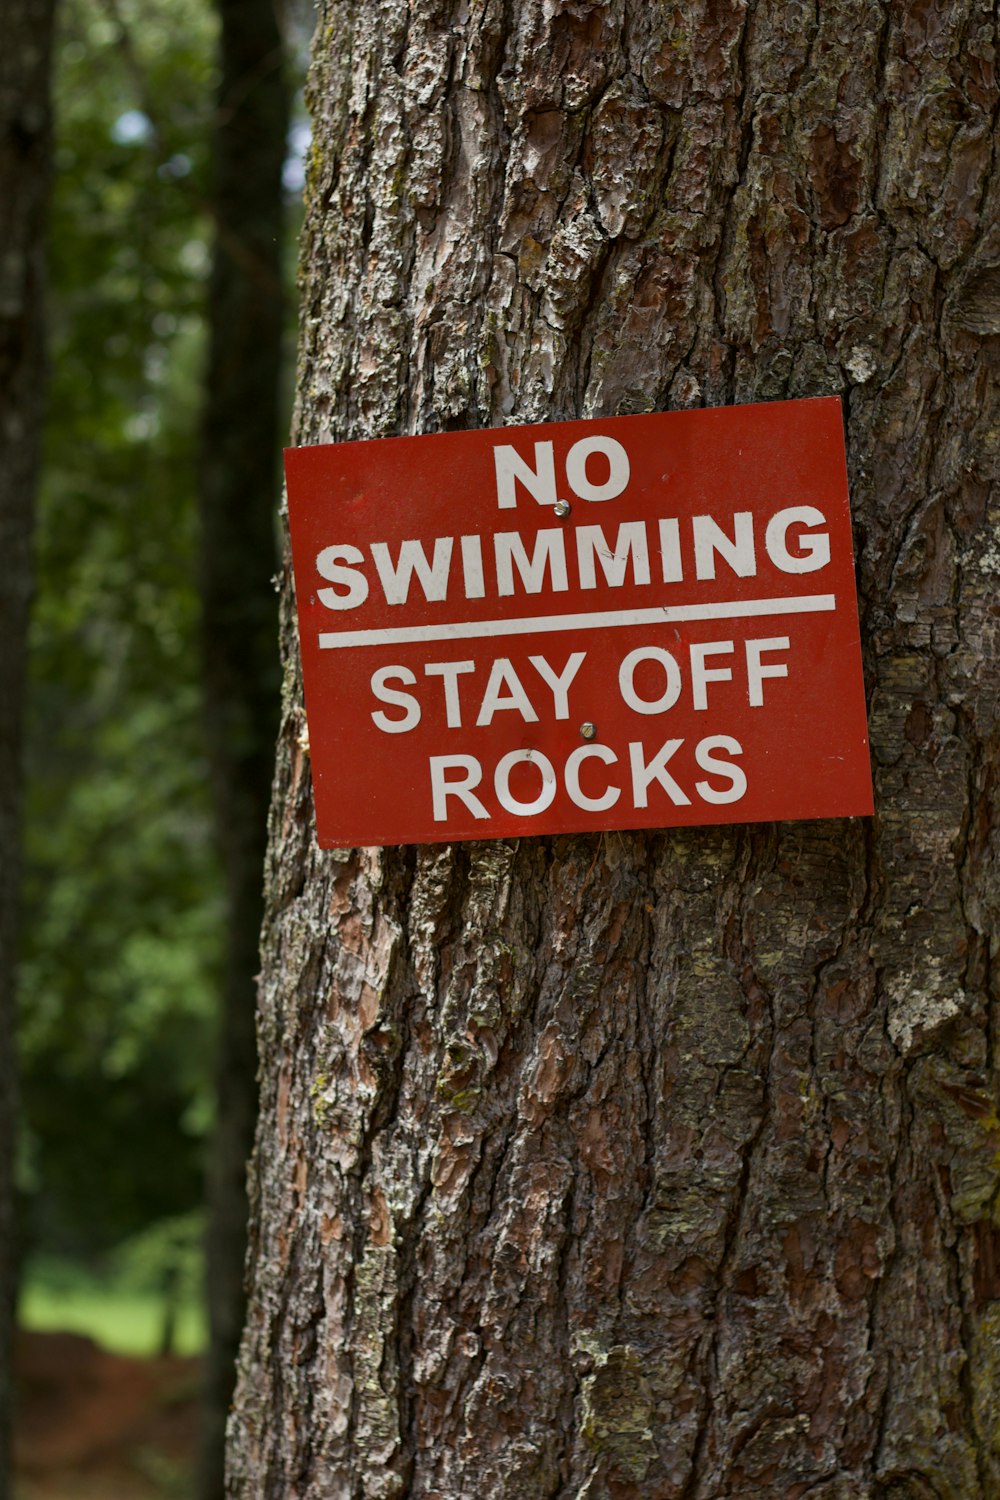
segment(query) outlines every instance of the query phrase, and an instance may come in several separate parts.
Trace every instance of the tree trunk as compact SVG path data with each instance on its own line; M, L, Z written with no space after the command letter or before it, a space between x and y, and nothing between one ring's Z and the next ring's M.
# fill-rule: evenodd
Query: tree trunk
M198 1500L212 1500L223 1493L224 1435L244 1314L243 1274L247 1223L246 1166L252 1148L257 1096L253 998L262 907L262 878L280 684L275 635L277 612L273 585L284 299L282 293L283 194L288 107L282 45L273 0L219 0L221 73L213 141L215 246L208 305L209 353L199 461L204 712L212 777L213 801L226 890L226 929L215 1070L216 1123L210 1145L208 1172L207 1283L210 1331Z
M259 1022L263 1094L252 1190L252 1292L230 1449L230 1494L243 1497L434 1497L438 1500L707 1500L711 1497L918 1500L1000 1496L1000 1123L997 1108L997 638L1000 268L995 11L979 1L670 4L645 0L478 0L473 6L348 0L323 6L310 85L315 131L304 242L298 442L838 393L844 398L876 785L876 818L320 854L315 846L287 570L282 628L288 681L272 822Z
M13 1147L16 1117L15 1020L15 970L18 936L23 712L28 623L32 586L32 539L39 445L43 415L44 357L42 314L45 230L51 151L50 61L53 15L51 0L11 0L5 8L0 73L0 1500L6 1500L10 1484L11 1336L17 1269L13 1207Z

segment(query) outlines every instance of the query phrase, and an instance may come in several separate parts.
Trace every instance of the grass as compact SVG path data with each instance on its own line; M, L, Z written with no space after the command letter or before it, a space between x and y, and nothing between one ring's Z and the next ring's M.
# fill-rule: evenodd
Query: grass
M29 1266L19 1303L18 1322L25 1330L71 1332L88 1336L106 1350L135 1357L149 1357L160 1353L165 1314L165 1298L153 1291L121 1284L120 1280L102 1277L66 1262L46 1260ZM206 1342L205 1316L199 1300L190 1292L177 1300L173 1352L187 1356L202 1352Z

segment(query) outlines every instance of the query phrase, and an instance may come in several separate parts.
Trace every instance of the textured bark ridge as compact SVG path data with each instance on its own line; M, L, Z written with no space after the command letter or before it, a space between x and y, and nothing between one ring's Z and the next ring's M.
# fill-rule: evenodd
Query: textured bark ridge
M231 1438L230 1492L241 1497L435 1497L439 1500L957 1499L1000 1496L1000 1147L996 1051L1000 213L997 171L997 12L978 0L665 3L580 0L343 0L322 8L311 87L315 134L304 247L299 442L818 394L844 397L878 806L876 819L327 854L315 850L288 578L283 634L288 672L272 831L260 1020L263 1098L254 1183L251 1307Z

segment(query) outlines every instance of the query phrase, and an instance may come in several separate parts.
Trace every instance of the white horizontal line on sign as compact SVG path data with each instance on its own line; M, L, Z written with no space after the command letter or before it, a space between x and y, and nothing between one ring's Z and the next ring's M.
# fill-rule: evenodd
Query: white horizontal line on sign
M836 609L836 596L831 594L786 597L530 617L525 618L459 622L430 625L319 633L320 649L332 649L556 632L693 621L832 611Z

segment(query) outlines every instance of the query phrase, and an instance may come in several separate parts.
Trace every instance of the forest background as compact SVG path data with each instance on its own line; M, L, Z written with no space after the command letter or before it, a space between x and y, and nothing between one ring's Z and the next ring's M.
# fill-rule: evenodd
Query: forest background
M131 1355L203 1349L206 1156L215 1118L226 971L232 960L230 855L219 838L212 719L204 700L213 678L203 654L206 575L200 546L212 453L220 447L209 329L214 245L224 231L218 201L222 6L203 0L65 0L57 9L53 67L54 156L48 256L48 395L37 520L26 730L17 1164L21 1325L71 1329ZM290 370L294 333L294 248L307 128L298 104L279 137L284 244L267 234L283 268L284 370ZM285 14L284 58L277 58L287 98L303 75L312 13L303 4ZM282 373L274 470L258 477L274 515L291 380ZM237 998L252 1028L253 995L241 981ZM269 764L274 730L266 721L262 735ZM277 701L277 666L264 689ZM276 626L268 619L269 650L276 654ZM263 848L260 818L250 841Z

